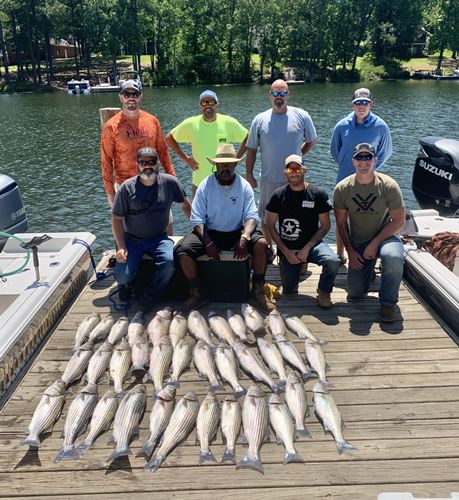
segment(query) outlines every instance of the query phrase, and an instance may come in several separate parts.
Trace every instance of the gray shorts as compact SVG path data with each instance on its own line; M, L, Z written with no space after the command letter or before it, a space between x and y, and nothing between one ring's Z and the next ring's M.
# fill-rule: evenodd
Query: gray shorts
M280 187L285 186L287 182L280 182L275 183L271 182L267 182L260 180L260 192L259 205L258 212L261 220L264 224L266 221L266 212L265 208L271 198L274 191Z

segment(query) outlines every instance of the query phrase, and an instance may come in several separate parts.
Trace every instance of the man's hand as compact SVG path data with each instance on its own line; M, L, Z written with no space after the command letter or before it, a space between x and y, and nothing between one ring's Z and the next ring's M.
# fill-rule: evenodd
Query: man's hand
M304 247L299 251L297 253L297 258L303 263L307 262L308 256L310 251L309 248L305 247Z
M288 249L287 251L283 252L283 254L289 263L293 265L296 264L301 264L302 262L299 258L297 253L295 252L297 251L290 250Z
M379 245L378 245L372 241L367 246L364 251L363 256L364 258L368 260L372 260L376 258L378 250Z
M186 156L185 160L184 160L192 170L193 171L195 171L199 169L199 165L197 161L192 157L190 156Z
M247 174L246 177L247 182L250 184L253 189L255 189L257 186L258 185L256 180L254 176L251 174Z
M116 257L117 262L122 263L120 264L126 263L127 259L128 253L127 249L123 247L119 247L115 255Z
M349 265L352 269L356 270L360 270L363 269L364 265L364 257L363 257L354 249L352 248L347 250L349 259Z
M241 237L239 241L235 244L234 249L234 253L233 257L237 259L245 259L248 253L248 240L245 238Z
M207 256L210 261L220 261L220 256L218 248L215 244L214 242L210 242L210 244L206 245L205 249Z
M113 206L115 194L107 194L108 203L111 209Z

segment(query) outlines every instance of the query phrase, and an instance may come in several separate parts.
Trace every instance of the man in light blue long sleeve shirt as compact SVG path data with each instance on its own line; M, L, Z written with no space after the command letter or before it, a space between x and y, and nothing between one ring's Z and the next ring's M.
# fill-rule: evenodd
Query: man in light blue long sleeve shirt
M360 88L354 92L352 103L353 112L338 122L333 131L330 148L330 153L338 165L337 183L356 172L352 162L352 156L355 146L360 143L370 143L374 148L378 159L375 170L379 170L390 157L392 153L392 141L389 127L383 119L371 112L374 103L370 89ZM337 232L336 238L338 255L345 264L344 246Z

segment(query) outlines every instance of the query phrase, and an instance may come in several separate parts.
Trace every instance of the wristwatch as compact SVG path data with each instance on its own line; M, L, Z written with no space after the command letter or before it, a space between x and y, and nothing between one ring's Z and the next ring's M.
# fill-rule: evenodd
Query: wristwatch
M242 231L241 237L247 240L247 241L251 241L252 237L252 236L247 234L243 232Z

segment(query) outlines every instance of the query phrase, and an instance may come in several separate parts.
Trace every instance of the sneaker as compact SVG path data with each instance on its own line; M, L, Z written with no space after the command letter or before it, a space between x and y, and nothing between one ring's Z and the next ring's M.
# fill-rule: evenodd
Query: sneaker
M330 293L328 293L324 292L319 289L317 289L317 298L316 298L318 306L325 309L332 308L333 304L331 300Z
M185 312L201 308L209 304L210 302L209 298L204 293L201 289L197 288L191 288L190 291L190 296L184 303L182 309Z
M257 282L253 284L248 300L249 304L266 314L269 314L271 311L276 310L276 307L272 301L267 298L265 291L263 282Z
M380 321L386 323L392 323L396 320L395 307L396 306L390 305L392 306L387 306L381 305L380 310Z

